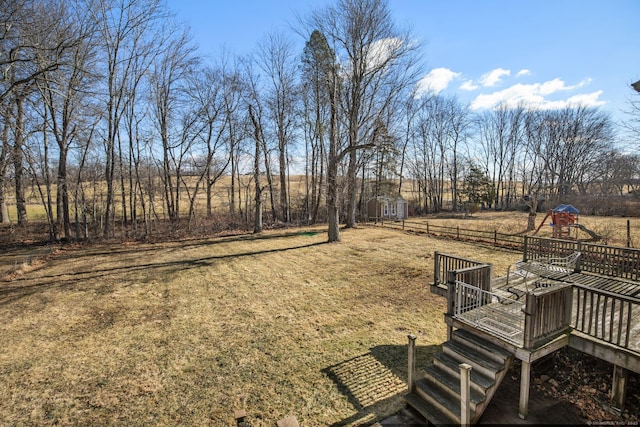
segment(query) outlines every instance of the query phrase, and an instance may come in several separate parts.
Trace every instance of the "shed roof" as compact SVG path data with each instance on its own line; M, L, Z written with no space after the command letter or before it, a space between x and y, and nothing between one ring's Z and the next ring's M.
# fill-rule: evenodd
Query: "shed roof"
M398 201L407 202L407 200L399 194L395 195L378 195L378 196L371 199L369 200L374 200L390 202L396 202Z

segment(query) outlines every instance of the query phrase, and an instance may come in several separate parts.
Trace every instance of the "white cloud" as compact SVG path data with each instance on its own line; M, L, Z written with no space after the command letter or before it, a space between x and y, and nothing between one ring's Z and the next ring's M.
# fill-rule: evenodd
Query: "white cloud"
M370 45L367 57L368 65L372 68L377 68L383 65L392 58L396 57L398 50L403 46L403 41L398 38L384 38L376 41Z
M567 104L570 105L600 106L606 104L606 101L602 101L598 99L603 92L602 90L598 90L598 91L590 93L585 94L581 94L573 96L567 99Z
M531 75L531 71L527 69L522 69L517 73L516 77L526 76L527 75Z
M469 91L473 91L479 88L479 86L474 84L473 81L474 80L466 80L459 88L459 89Z
M503 76L510 76L511 71L506 69L501 68L497 68L483 75L480 79L481 84L486 87L490 87L494 86L499 83Z
M417 83L416 97L420 97L426 93L437 94L446 89L453 80L461 75L461 73L457 73L449 69L441 67L432 70Z
M599 106L605 104L605 101L598 100L603 91L598 91L586 94L578 94L565 99L557 100L549 100L548 96L561 92L571 91L585 86L590 83L590 79L584 80L576 85L568 86L560 79L557 78L546 82L531 84L516 84L506 89L488 94L480 94L471 104L471 109L475 110L482 109L489 109L501 104L505 104L510 107L515 107L521 105L537 109L548 109L563 108L576 105L593 106Z

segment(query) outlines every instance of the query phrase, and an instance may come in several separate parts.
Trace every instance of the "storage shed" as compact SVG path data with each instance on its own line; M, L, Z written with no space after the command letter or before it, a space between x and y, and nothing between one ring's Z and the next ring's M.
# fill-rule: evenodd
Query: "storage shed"
M383 195L370 199L367 203L367 211L369 220L387 219L390 220L402 220L408 218L408 201L399 194L397 195Z

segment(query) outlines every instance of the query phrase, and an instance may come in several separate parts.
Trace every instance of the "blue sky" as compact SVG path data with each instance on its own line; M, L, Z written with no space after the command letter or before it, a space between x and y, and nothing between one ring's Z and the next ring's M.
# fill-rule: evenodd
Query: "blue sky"
M388 4L396 25L411 27L413 35L423 43L424 76L421 82L425 90L456 96L477 111L495 106L499 102L531 101L541 108L563 107L572 102L598 106L610 112L614 119L626 119L621 110L628 110L628 98L635 95L628 85L640 79L640 0L437 0L389 0ZM254 0L234 1L168 0L169 8L190 27L201 54L215 58L223 48L239 55L249 54L269 32L280 31L288 33L303 47L304 41L290 27L296 23L296 15L307 16L310 12L334 2L327 0Z

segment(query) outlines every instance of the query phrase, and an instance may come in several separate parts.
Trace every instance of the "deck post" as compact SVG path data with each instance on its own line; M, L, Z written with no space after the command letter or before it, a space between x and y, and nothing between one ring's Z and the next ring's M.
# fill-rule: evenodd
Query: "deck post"
M415 342L417 337L413 334L409 334L408 337L408 393L412 393L415 391L416 371L416 351Z
M472 367L468 364L462 363L458 365L460 369L461 393L461 426L469 426L471 419L470 392L470 374Z
M522 360L521 367L520 399L519 404L519 411L518 416L523 420L527 418L528 414L529 393L530 389L530 362Z
M447 271L447 315L451 317L455 316L455 312L456 286L456 271ZM449 324L447 327L447 340L451 340L452 338L453 327Z
M525 307L523 311L524 315L523 348L528 349L533 348L533 343L535 338L534 321L533 317L536 313L536 297L531 293L527 293L525 299Z
M621 366L614 365L612 391L610 405L617 411L621 411L624 409L624 405L626 397L628 378L629 371Z
M439 252L435 250L434 255L434 283L436 286L440 284L440 279L439 275L440 267L440 259Z

